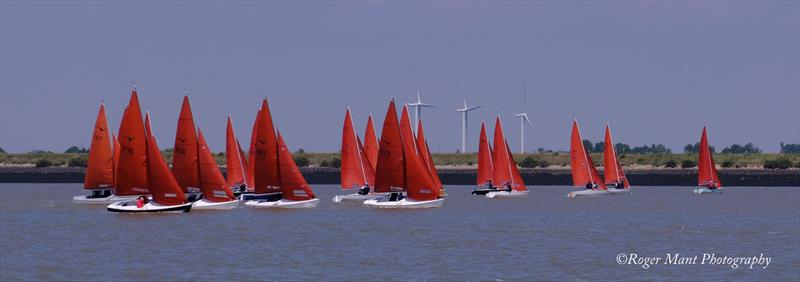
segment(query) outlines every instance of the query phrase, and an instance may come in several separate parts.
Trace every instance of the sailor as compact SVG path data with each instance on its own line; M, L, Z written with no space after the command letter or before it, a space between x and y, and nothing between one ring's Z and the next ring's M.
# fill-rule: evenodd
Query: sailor
M506 191L510 192L512 191L512 187L510 183L511 182L507 183L506 184Z
M97 198L101 197L101 190L94 190L93 189L92 194L90 198Z
M136 200L136 204L137 208L142 208L144 204L144 196L138 196Z
M370 189L370 187L366 184L359 189L358 194L361 195L367 195L369 193Z
M594 183L590 182L588 182L585 187L586 189L590 190L594 188Z
M247 184L243 183L238 186L238 189L240 193L245 193L246 191L246 185Z
M487 184L487 188L492 189L494 188L492 180L490 180L492 179L488 180L486 186Z
M710 190L714 190L718 188L715 181L711 181L707 184L707 188Z
M624 182L619 182L615 184L615 188L618 189L623 189L624 187Z

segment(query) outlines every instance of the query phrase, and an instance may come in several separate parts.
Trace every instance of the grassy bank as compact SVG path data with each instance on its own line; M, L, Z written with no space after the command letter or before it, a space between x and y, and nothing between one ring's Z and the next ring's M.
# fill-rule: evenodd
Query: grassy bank
M725 168L763 168L766 163L780 163L793 167L800 167L800 154L774 154L763 153L759 154L714 154L716 164ZM619 156L623 166L630 167L654 168L675 167L690 167L698 159L696 154L624 154ZM66 165L79 166L86 161L87 155L82 153L61 153L40 152L36 153L8 154L0 154L0 164L13 165L32 165L44 160L55 166ZM514 158L521 167L564 167L570 164L569 154L565 152L514 154ZM294 153L295 158L299 165L305 165L329 167L338 167L339 161L339 153ZM445 154L433 154L434 162L439 166L471 167L477 165L477 153L471 153L459 154L447 153ZM602 166L602 153L590 154L596 165ZM220 165L225 165L225 155L220 153L215 154L217 161ZM172 158L172 152L162 152L169 163Z

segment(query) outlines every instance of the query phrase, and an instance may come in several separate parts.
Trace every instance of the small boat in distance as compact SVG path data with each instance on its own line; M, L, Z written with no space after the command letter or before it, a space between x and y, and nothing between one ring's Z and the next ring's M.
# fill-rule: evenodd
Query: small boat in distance
M202 192L202 198L192 203L193 209L232 209L238 207L238 199L234 196L220 170L211 152L201 131L198 128L198 139L200 188Z
M484 195L488 198L493 198L516 197L527 196L529 192L526 187L520 173L516 163L505 139L499 115L496 119L494 139L494 150L492 183L497 186L497 191L490 191Z
M698 158L698 186L704 186L706 187L693 189L693 193L697 194L710 193L721 193L723 188L720 180L717 171L708 142L707 131L705 126L702 132L701 141L698 150L699 151Z
M244 154L234 131L232 123L231 116L229 115L227 120L226 131L226 173L227 175L226 184L234 193L237 196L248 191L249 186L252 190L253 184L249 180L247 173L248 166L247 159Z
M147 176L152 196L152 200L148 200L147 196L142 196L138 199L134 201L123 201L113 203L107 206L107 210L112 212L129 213L179 212L189 212L192 207L192 203L188 202L185 195L170 171L159 149L151 129L148 112L146 115L146 130L147 140L146 149L148 157L147 167L149 172Z
M246 202L245 205L257 208L315 208L319 202L319 200L302 175L282 137L279 131L277 134L278 150L279 174L280 178L279 180L280 198L273 198L262 200L251 200Z
M189 201L196 201L200 196L200 184L198 154L198 143L197 130L194 122L188 95L183 96L182 104L177 125L172 162L172 173L178 183L183 191L187 196Z
M92 191L92 195L81 195L73 197L73 201L77 203L88 204L107 204L123 200L136 198L133 196L114 196L116 162L119 153L115 138L112 138L113 144L109 139L109 132L104 103L101 103L98 115L96 119L93 135L90 147L84 182L84 189Z
M585 190L569 192L566 197L572 198L580 196L595 196L610 195L607 190L606 186L600 178L595 166L591 158L588 154L584 146L580 133L577 120L574 120L572 126L570 154L571 160L571 166L573 186L578 187L584 187Z
M610 127L606 123L604 145L604 173L605 185L610 189L606 190L611 194L630 194L630 185L625 175L616 153L613 141L611 135Z
M477 195L484 195L490 192L499 190L492 184L493 172L493 154L491 146L490 146L486 132L485 122L482 122L481 133L480 131L477 165L478 163L477 174L477 188L472 191L472 194Z
M364 205L380 208L424 208L441 207L444 200L440 186L435 183L421 157L422 152L417 147L411 127L407 104L403 109L400 125L397 125L396 111L394 109L394 100L392 100L385 120L378 162L379 169L382 165L382 161L395 161L398 154L385 150L388 147L400 145L399 156L403 166L398 175L396 170L391 177L399 177L403 186L407 189L407 196L400 192L390 193L387 198L371 199L364 201ZM395 143L383 138L388 131L393 135L399 135L400 142ZM381 183L380 176L376 176L376 187L381 187Z
M344 195L337 195L333 197L333 202L338 203L345 201L354 202L362 202L368 199L384 197L384 194L374 193L371 186L375 181L375 173L372 167L360 140L355 132L349 107L346 111L343 127L341 149L341 188L346 191L351 190L356 192Z

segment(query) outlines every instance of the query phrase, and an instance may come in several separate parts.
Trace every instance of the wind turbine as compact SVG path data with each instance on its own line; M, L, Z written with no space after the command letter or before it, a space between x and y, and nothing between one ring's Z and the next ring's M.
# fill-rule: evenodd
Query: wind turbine
M478 106L469 107L467 104L466 99L464 99L464 107L460 109L457 109L457 112L461 112L462 114L462 141L461 152L464 153L466 152L466 140L468 125L467 127L468 122L467 113L470 111L477 109L481 107L480 105Z
M407 105L415 108L415 120L416 118L415 124L419 124L420 117L421 113L421 108L424 107L435 107L435 106L425 103L424 104L421 100L419 89L417 89L417 101L409 104ZM412 128L414 128L416 135L416 130L417 126L412 126Z
M520 136L521 140L520 147L520 153L525 153L525 144L524 139L525 141L525 137L524 130L526 122L528 126L529 127L533 127L532 126L527 114L525 105L526 105L527 86L527 82L525 81L524 81L523 104L523 108L522 113L515 114L515 116L520 118L521 125L520 128L521 132Z

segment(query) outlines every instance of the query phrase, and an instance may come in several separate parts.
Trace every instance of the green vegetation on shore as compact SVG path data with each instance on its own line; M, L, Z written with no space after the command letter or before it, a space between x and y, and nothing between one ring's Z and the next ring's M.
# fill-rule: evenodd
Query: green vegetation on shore
M714 154L716 164L724 168L780 168L800 167L800 154L788 153L775 154L771 153L754 153L742 154L726 153L728 154ZM36 165L41 167L52 166L86 166L87 153L58 153L37 151L28 153L16 154L0 153L0 164L15 165ZM689 168L696 166L697 154L637 154L629 153L619 155L620 162L627 167L678 168L676 167ZM514 158L521 167L567 167L570 161L568 152L538 152L525 154L514 154ZM341 163L339 153L309 153L301 151L294 153L294 157L299 166L312 166L339 167ZM438 153L432 155L437 166L472 167L477 166L477 153ZM597 166L602 166L602 153L590 153ZM225 157L223 153L214 154L219 165L225 165ZM167 161L171 162L172 154L171 150L167 150L162 153Z

